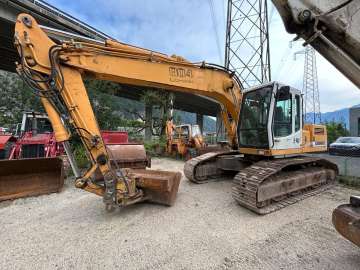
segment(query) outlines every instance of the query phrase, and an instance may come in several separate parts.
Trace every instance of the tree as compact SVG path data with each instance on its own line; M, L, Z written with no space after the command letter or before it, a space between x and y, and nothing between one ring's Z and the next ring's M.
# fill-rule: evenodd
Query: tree
M152 129L153 135L160 136L165 135L166 121L170 118L170 112L172 108L172 103L174 100L174 96L171 92L167 91L153 89L144 91L141 97L141 101L145 104L151 105L154 110L153 115L153 123L150 123ZM146 126L150 125L146 122Z
M328 143L332 143L333 142L338 138L344 136L349 136L349 131L348 131L343 123L339 123L332 121L326 123L328 138Z
M7 72L3 71L0 71L0 126L9 127L13 127L17 123L21 122L23 111L31 111L42 112L44 111L40 101L39 97L33 94L32 90L25 84L17 74Z

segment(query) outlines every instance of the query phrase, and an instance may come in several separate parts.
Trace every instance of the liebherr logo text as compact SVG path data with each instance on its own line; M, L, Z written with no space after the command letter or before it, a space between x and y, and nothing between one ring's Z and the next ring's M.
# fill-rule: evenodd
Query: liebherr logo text
M175 82L187 82L192 83L193 74L191 69L181 68L173 67L169 67L169 69L170 81Z

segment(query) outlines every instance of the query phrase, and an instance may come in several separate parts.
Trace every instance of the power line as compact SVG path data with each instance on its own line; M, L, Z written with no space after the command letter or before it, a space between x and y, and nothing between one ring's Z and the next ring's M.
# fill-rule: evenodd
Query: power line
M217 24L216 14L215 13L214 4L213 0L208 0L208 2L210 9L212 20L213 28L215 35L217 48L218 52L218 56L221 64L222 63L223 63L222 51L221 46Z

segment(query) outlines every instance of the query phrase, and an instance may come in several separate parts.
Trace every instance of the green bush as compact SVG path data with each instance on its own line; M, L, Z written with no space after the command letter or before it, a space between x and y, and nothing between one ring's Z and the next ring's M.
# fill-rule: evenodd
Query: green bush
M74 151L74 153L75 159L77 163L79 168L85 168L89 167L90 163L90 162L87 157L86 152L83 146L81 145L76 145Z
M166 140L165 138L161 138L159 139L153 140L149 142L145 142L144 145L147 155L154 156L160 156L164 155L166 144Z
M333 121L331 122L326 123L327 132L328 136L328 142L329 144L334 142L337 138L345 136L349 136L349 132L346 128L344 124L340 123L337 123Z

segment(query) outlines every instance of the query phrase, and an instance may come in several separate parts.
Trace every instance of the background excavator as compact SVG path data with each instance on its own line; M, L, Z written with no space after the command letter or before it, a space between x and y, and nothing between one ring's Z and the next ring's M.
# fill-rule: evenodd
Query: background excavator
M166 146L166 152L170 155L179 155L187 160L206 153L211 152L218 152L228 150L228 146L226 142L218 142L217 144L211 145L207 144L198 124L188 124L174 125L172 119L167 121L166 126L166 137L167 141Z
M291 33L297 34L297 38L302 38L308 44L312 46L341 72L358 87L360 86L360 2L356 0L335 0L331 1L323 0L312 1L306 0L271 0L279 11L287 31ZM351 196L350 203L341 205L333 211L332 220L337 231L343 236L358 246L360 246L360 196Z
M209 153L190 160L185 164L184 173L190 180L198 183L230 174L235 175L233 193L235 199L244 206L260 214L271 212L322 190L335 180L337 166L324 159L312 157L298 157L301 153L326 151L326 130L324 126L308 125L302 126L302 98L299 91L276 82L267 84L247 91L243 94L239 80L232 72L221 67L204 63L194 64L176 56L169 57L165 55L134 47L110 40L103 44L77 39L69 41L51 40L31 16L22 13L17 19L15 33L15 45L19 52L21 60L17 70L21 77L39 94L54 129L56 140L64 143L70 162L74 158L66 145L70 135L69 127L79 134L93 164L87 173L81 176L74 170L77 177L76 186L102 196L107 207L129 204L155 197L161 202L166 203L173 198L179 182L174 175L161 184L160 172L151 173L152 178L144 180L150 171L130 171L116 170L109 161L111 153L105 147L82 80L82 76L91 76L97 79L111 80L116 82L164 89L168 91L177 91L206 96L216 100L222 105L221 115L229 138L229 143L234 151L219 153ZM162 189L155 195L154 187L169 187L167 199L163 200ZM89 178L98 170L102 176L95 179ZM290 159L289 155L298 156Z
M187 160L198 155L198 153L201 149L205 149L207 145L206 144L202 135L199 125L186 124L178 125L174 125L172 120L168 120L166 124L166 136L167 140L166 145L166 152L170 155L179 155Z

